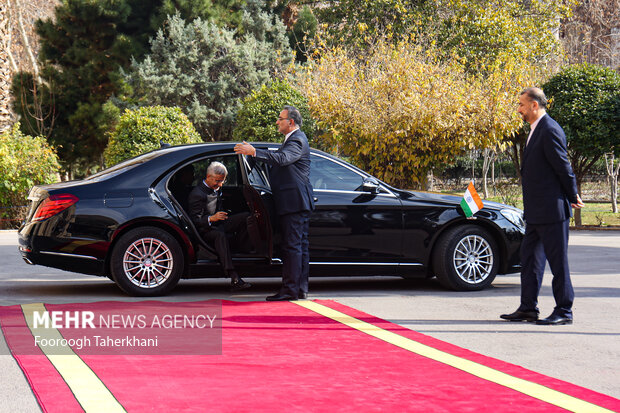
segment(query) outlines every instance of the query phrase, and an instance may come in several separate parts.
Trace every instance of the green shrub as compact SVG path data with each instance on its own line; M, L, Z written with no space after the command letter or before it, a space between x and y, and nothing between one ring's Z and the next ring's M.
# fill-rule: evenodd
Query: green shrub
M609 152L620 154L620 74L612 69L601 66L585 63L566 67L549 79L542 87L550 102L548 114L561 125L566 135L569 159L575 176L579 193L585 178L591 171L596 162ZM581 225L581 209L576 209L574 218L576 227Z
M45 138L28 136L21 133L19 124L15 124L12 128L0 134L0 216L2 227L11 227L23 219L24 208L29 190L32 186L40 184L48 184L59 180L58 172L60 167L55 149L48 144Z
M620 124L619 120L620 106L620 73L606 67L586 63L566 67L554 76L542 87L550 102L548 110L549 115L561 125L566 135L568 148L574 171L579 180L588 173L597 160L605 153L614 151L620 155Z
M235 128L232 136L235 140L279 142L284 138L278 131L275 123L281 111L285 105L293 106L299 109L303 120L301 129L311 141L315 134L315 122L311 117L306 98L293 88L288 82L276 80L269 85L262 86L260 90L253 91L250 96L243 100L241 107L237 113Z
M127 110L120 118L105 150L104 155L105 162L108 167L130 158L160 148L160 141L174 145L202 142L200 136L185 114L177 107L150 106L132 110Z

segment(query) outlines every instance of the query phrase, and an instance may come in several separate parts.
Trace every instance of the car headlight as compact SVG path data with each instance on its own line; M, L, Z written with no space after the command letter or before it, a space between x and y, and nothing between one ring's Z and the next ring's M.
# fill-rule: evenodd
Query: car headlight
M515 225L520 228L525 228L525 223L523 219L523 211L516 209L510 209L506 208L501 210L500 209L500 213L509 221Z

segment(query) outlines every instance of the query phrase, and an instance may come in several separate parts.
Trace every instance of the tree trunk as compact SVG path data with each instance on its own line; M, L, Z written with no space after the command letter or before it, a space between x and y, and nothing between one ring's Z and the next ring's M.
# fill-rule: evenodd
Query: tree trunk
M613 214L618 212L617 202L618 184L618 177L620 173L620 160L617 166L615 164L615 156L612 152L612 154L605 154L605 162L608 175L610 186L610 194L612 209Z
M485 148L483 154L483 181L484 197L486 200L489 196L488 185L487 186L488 176L488 172L490 167L493 163L495 158L495 152L489 148Z
M616 171L616 176L612 177L610 177L611 187L611 196L612 212L617 214L618 210L617 203L618 181L618 176Z
M0 6L4 10L0 10L0 21L2 21L1 25L5 24L3 21L6 17L6 32L4 31L4 27L0 29L0 48L4 49L6 53L11 67L12 73L17 73L19 70L14 56L12 52L12 35L11 12L11 0L6 0L6 4Z
M470 157L472 165L471 168L471 181L474 181L475 183L475 165L477 157L477 154L475 150L471 150L470 153Z
M582 224L581 213L581 209L577 208L578 209L574 209L574 220L575 226L581 226ZM577 178L577 184L578 194L581 194L581 179Z
M495 161L493 161L491 165L491 180L493 188L494 196L495 197L497 196L496 189L495 167Z
M434 191L434 176L433 171L434 170L430 169L429 170L426 177L426 190L429 191Z
M10 57L10 45L11 31L9 23L8 7L7 3L2 2L0 5L0 133L6 130L11 126L12 118L10 107L10 84L11 74Z
M517 177L520 184L521 182L521 165L523 150L525 143L526 139L526 135L522 131L511 139L509 149L509 150L505 152L509 155L512 162L515 168Z
M41 84L41 80L40 75L39 68L28 37L22 17L20 0L15 0L15 9L17 16L19 31L21 35L24 49L27 53L28 59L29 59L33 69L33 72L38 83Z

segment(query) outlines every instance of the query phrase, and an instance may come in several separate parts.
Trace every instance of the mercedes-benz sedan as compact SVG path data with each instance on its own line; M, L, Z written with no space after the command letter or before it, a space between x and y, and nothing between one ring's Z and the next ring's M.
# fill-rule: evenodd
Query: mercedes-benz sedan
M177 146L159 149L126 161L82 180L35 187L29 193L30 208L27 218L19 230L19 249L26 262L87 274L110 277L126 293L139 296L154 296L169 293L182 278L224 277L212 248L200 238L185 209L189 190L204 179L207 166L213 161L224 162L229 172L223 191L224 207L232 212L249 211L248 227L253 247L233 251L235 265L242 276L279 276L281 268L280 250L269 180L269 166L233 152L234 142ZM519 249L524 232L521 210L489 201L472 219L467 219L459 205L460 197L393 188L348 163L321 151L311 150L311 180L317 207L310 219L310 252L311 276L388 275L435 277L446 287L457 290L479 290L490 285L498 273L510 273L520 270ZM279 144L257 143L257 147L276 150ZM180 179L189 170L194 174L188 180Z

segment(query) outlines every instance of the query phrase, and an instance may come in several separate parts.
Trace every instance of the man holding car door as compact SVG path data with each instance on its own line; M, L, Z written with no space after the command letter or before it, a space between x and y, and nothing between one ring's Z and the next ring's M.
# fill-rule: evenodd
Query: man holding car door
M300 129L302 122L301 114L297 108L285 105L276 122L279 132L286 136L284 142L277 151L257 149L246 142L235 145L235 153L251 156L270 165L270 181L282 236L283 267L282 272L282 286L277 294L267 297L267 301L279 301L303 299L307 298L309 267L309 243L308 238L310 213L314 208L313 190L309 180L310 170L310 151L307 137Z

